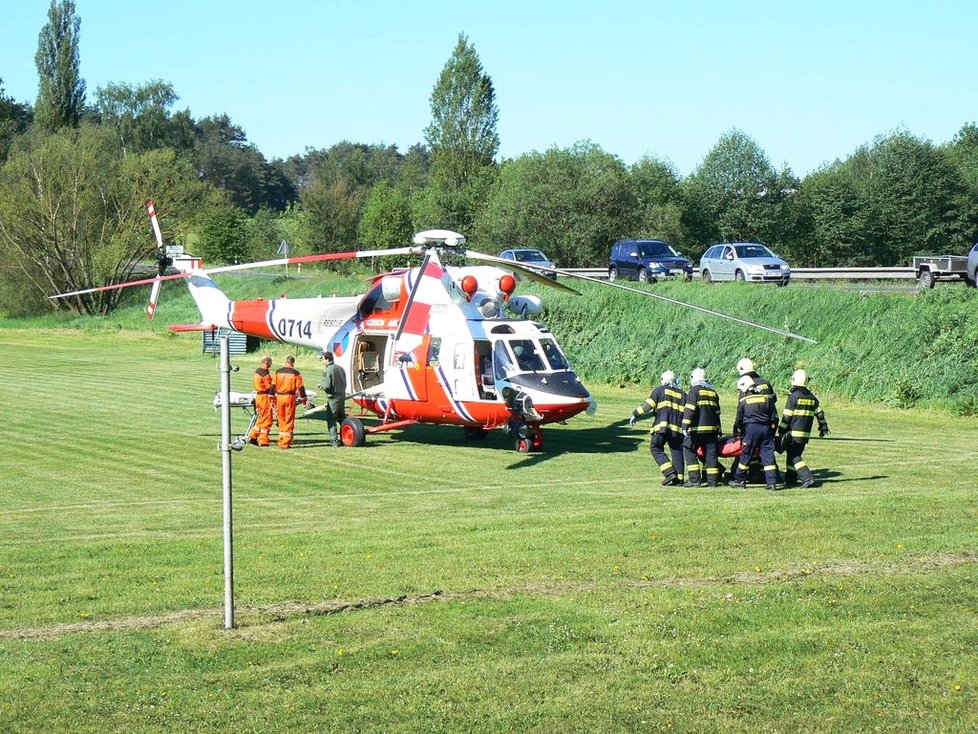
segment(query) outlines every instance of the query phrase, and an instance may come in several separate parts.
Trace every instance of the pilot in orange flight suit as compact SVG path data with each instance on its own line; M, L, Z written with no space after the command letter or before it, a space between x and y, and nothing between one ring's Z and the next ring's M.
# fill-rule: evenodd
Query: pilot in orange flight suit
M250 433L249 439L252 444L260 446L269 446L269 433L273 422L274 400L275 391L273 385L273 378L269 370L272 363L271 357L265 356L261 359L260 366L254 373L254 379L256 422Z
M285 359L286 365L274 373L273 387L276 397L278 424L279 429L278 438L278 446L283 449L291 448L295 423L296 403L300 402L305 406L307 402L306 393L301 375L294 367L294 357L290 356Z

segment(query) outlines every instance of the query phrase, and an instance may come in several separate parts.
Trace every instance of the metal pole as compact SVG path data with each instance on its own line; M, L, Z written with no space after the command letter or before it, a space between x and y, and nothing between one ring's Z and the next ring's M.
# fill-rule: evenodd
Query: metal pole
M231 432L230 377L229 336L225 334L221 338L220 346L221 356L221 421L222 425L220 449L222 453L223 509L223 539L224 561L225 595L224 603L225 621L224 625L226 629L234 629L233 568L232 513Z

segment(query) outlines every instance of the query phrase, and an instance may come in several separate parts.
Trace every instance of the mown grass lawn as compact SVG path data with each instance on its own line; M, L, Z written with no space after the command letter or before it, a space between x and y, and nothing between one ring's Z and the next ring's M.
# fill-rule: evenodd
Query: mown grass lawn
M0 349L9 379L0 399L6 418L0 489L0 732L209 731L975 731L978 727L978 616L975 478L978 426L973 418L823 400L833 433L807 450L821 487L780 492L661 488L648 453L647 427L628 429L625 418L646 393L598 387L599 413L547 431L547 453L523 457L499 431L479 445L464 443L460 429L425 427L373 437L363 449L328 449L322 421L299 421L295 450L249 448L234 457L237 630L223 630L219 420L210 403L219 383L216 360L200 355L195 336L0 329ZM246 391L257 357L247 356L232 386ZM297 362L311 386L318 380L318 360L306 353Z

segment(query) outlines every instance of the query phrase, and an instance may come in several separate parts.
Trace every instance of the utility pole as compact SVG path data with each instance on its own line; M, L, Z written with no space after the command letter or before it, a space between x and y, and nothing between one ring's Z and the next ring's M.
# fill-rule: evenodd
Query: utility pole
M219 446L222 456L223 500L223 539L225 588L224 603L224 625L226 629L234 628L234 592L233 569L232 512L231 432L230 379L231 366L229 352L229 336L226 334L221 337L220 347L221 357L221 442Z

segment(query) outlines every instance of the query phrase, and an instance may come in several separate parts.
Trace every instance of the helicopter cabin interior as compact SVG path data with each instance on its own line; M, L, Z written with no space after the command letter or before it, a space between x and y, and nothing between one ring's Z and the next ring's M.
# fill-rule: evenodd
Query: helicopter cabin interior
M363 335L357 339L353 363L352 390L357 393L382 383L384 378L383 357L388 339L386 335L371 336Z

